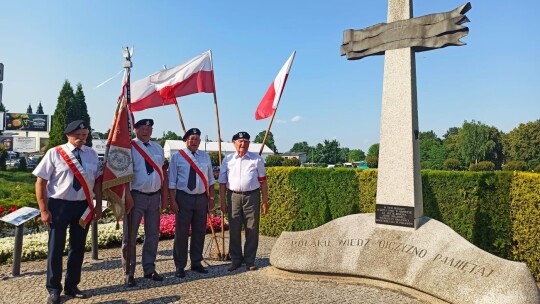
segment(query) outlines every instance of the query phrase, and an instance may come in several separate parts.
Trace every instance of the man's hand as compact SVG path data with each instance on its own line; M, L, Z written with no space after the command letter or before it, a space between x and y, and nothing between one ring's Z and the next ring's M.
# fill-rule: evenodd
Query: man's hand
M168 198L166 198L163 196L161 196L161 203L160 208L162 209L166 209L168 206Z
M49 210L44 210L46 211L41 211L41 219L44 225L48 228L50 228L50 224L52 223L52 216Z
M269 207L267 202L263 202L262 205L262 214L265 215L267 214L268 210Z
M134 201L130 194L129 196L126 196L125 201L125 213L128 214L129 214L131 210L134 206Z
M224 200L221 200L220 205L221 210L223 213L227 213L228 212L227 207L227 205Z
M102 216L102 210L101 206L97 206L94 210L94 214L93 221L97 223L97 222Z
M178 212L179 210L179 205L176 201L176 200L172 199L174 200L170 200L170 204L169 208L170 212L174 214Z

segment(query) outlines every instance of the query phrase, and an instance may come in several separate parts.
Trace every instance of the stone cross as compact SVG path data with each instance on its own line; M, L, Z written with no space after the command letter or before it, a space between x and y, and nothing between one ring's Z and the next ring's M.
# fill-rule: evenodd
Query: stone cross
M346 30L341 48L342 55L346 55L350 61L374 55L385 54L380 137L379 160L375 222L381 224L418 229L423 212L422 188L419 153L419 135L416 86L415 52L429 50L454 45L464 45L459 39L468 34L468 28L460 25L469 21L464 14L471 8L470 2L449 12L429 15L412 19L412 0L388 0L388 23L382 23L360 30Z

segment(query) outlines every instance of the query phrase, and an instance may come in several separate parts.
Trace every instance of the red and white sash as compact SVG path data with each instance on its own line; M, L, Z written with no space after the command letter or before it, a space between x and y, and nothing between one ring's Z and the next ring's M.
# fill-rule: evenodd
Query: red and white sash
M204 175L201 171L196 165L193 161L183 150L179 150L179 152L185 159L196 172L203 182L203 183L205 187L205 192L208 198L209 197L208 187L208 183L205 176Z
M131 141L131 144L139 153L154 169L158 174L160 178L161 184L163 184L164 177L163 176L162 168L157 165L144 150L139 144L134 141Z
M88 223L92 220L94 212L94 207L92 197L85 175L85 171L81 164L77 160L75 156L65 143L64 145L56 146L56 150L68 166L73 173L75 177L79 182L85 194L88 207L83 214L79 222L79 223L84 229Z

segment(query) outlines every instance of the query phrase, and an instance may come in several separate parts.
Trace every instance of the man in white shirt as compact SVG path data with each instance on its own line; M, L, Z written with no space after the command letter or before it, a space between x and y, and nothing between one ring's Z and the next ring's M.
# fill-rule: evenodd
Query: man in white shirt
M156 281L163 281L163 277L157 272L155 263L157 254L160 231L160 209L168 207L168 198L167 175L163 172L164 158L164 150L160 145L150 140L154 123L153 119L142 119L135 123L135 131L136 137L132 142L132 154L134 178L130 185L130 191L126 191L126 212L124 219L122 250L122 262L125 270L129 266L125 284L129 287L136 286L134 276L136 261L136 238L141 220L144 218L144 240L142 252L142 264L144 277ZM131 223L131 241L128 243L128 222ZM126 261L128 249L130 252L130 262ZM127 248L129 243L132 248ZM131 216L130 222L127 216Z
M47 304L61 303L60 295L62 288L67 296L86 299L87 295L76 286L80 283L86 240L89 224L92 219L96 222L102 215L101 182L97 180L101 174L99 162L97 153L91 148L84 145L89 133L89 126L83 120L77 120L68 124L64 132L67 137L67 143L48 150L41 161L32 173L37 177L35 188L42 221L49 230L48 257L46 287L49 293ZM63 267L62 261L68 226L70 236L66 275L63 288L61 282ZM93 204L94 197L96 201L95 210Z
M201 131L195 127L188 130L183 137L187 147L171 155L169 170L169 188L171 200L171 211L176 212L176 221L173 257L176 268L175 276L181 278L185 277L185 269L187 262L189 229L191 225L191 240L189 253L191 262L191 270L204 274L209 272L201 264L205 237L206 233L207 213L214 208L214 193L213 186L215 182L210 157L206 152L198 150L201 141L200 137Z
M239 268L244 261L247 270L256 270L255 259L258 245L259 233L259 225L262 193L262 213L266 215L268 208L268 189L263 159L256 153L248 151L250 142L250 135L246 132L237 132L232 139L237 152L226 156L222 163L219 175L220 191L220 204L223 212L229 211L230 221L229 225L230 239L229 249L232 262L228 270L233 271ZM244 227L246 240L244 246L244 251L242 255L241 236L242 225Z

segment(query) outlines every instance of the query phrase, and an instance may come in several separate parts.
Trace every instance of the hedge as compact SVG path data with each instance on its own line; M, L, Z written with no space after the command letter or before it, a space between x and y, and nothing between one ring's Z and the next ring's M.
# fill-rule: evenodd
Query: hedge
M424 215L443 222L477 247L503 258L527 263L536 280L540 281L540 174L530 173L513 173L508 171L486 172L469 172L422 170ZM274 167L268 169L267 175L270 191L270 209L269 214L261 218L260 230L263 235L279 236L282 231L296 231L312 229L341 216L357 213L372 213L375 209L377 170L367 170L312 168Z

